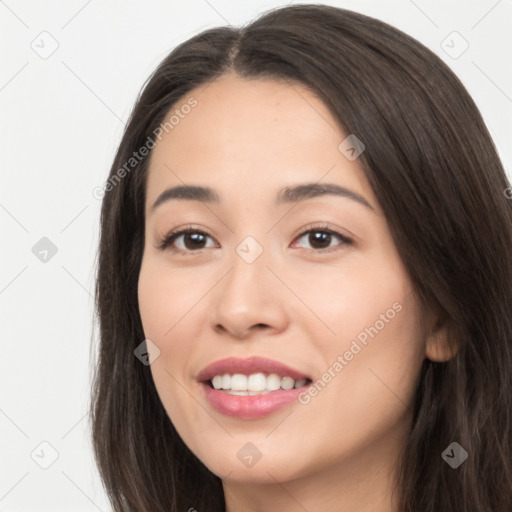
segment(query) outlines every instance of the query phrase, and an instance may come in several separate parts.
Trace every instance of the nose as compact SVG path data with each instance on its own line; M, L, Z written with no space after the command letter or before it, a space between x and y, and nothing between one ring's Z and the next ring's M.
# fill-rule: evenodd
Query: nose
M210 321L214 330L239 340L247 339L257 332L265 331L269 334L273 334L283 331L287 327L289 319L286 309L286 288L267 266L269 262L264 253L251 264L235 253L233 257L231 269L212 292L212 303L214 304Z

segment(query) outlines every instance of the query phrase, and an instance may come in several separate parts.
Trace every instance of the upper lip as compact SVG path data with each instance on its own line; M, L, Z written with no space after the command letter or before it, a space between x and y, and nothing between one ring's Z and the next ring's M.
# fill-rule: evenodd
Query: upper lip
M270 374L275 373L282 377L287 376L296 380L307 379L311 380L309 376L296 369L288 366L278 361L260 357L252 357L245 359L231 357L213 362L200 371L196 378L200 382L211 380L215 375L232 374L239 374L248 375L261 372Z

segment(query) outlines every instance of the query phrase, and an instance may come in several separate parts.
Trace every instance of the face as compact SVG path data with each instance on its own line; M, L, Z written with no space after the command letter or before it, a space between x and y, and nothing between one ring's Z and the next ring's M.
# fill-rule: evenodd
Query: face
M389 459L403 440L410 421L410 408L427 346L419 307L386 220L364 176L360 161L340 144L346 137L323 102L303 86L264 80L245 80L230 74L189 94L173 111L188 103L194 105L161 139L152 152L146 192L145 246L138 287L139 306L145 336L152 341L154 359L150 368L161 402L184 442L213 473L233 480L257 482L285 481L364 463L370 457ZM166 190L182 186L212 188L210 196L171 193L161 196Z

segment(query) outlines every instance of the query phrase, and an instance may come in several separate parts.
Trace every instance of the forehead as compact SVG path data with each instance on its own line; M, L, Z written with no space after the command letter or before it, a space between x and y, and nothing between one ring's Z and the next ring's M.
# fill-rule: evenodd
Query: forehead
M269 150L275 151L281 148L299 148L304 141L312 143L324 139L328 133L334 144L341 134L324 103L303 85L265 79L244 79L234 75L228 75L192 91L174 105L169 113L170 115L192 98L198 103L163 138L175 144L157 144L156 153L163 149L172 151L172 146L200 147L204 150L214 150L218 157L221 151L234 154L255 152L255 146L266 144Z
M192 91L175 104L165 119L174 114L172 129L163 133L152 153L149 171L147 197L150 202L167 186L189 184L202 184L240 191L266 185L270 188L308 181L319 181L324 178L372 195L364 180L359 162L349 160L337 149L346 136L342 131L325 104L304 85L266 79L244 79L234 75L228 75ZM189 104L195 104L192 108L182 108Z

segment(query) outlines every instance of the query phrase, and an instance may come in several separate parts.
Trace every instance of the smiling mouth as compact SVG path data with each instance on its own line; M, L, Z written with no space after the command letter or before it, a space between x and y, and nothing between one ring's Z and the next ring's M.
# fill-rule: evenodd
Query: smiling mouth
M297 379L284 375L284 376L274 373L266 374L268 373L259 372L247 375L238 373L232 374L224 374L216 375L211 379L204 382L211 388L231 395L246 396L263 395L277 391L287 391L303 387L311 384L311 380L307 378Z
M204 397L211 407L221 414L243 420L259 420L295 403L299 394L304 392L305 387L312 383L311 376L300 370L284 364L279 361L257 356L246 358L229 357L212 363L202 370L196 377Z

